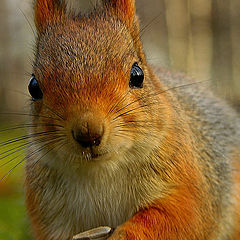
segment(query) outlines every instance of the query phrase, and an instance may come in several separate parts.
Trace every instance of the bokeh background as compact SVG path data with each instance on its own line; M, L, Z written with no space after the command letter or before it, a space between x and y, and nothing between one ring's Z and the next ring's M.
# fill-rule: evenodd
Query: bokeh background
M176 72L183 72L199 81L209 80L215 92L239 110L240 102L240 0L137 0L137 11L140 17L143 43L148 60L153 64L162 66ZM23 192L24 185L23 181L24 172L22 164L13 169L21 160L24 156L24 149L19 157L19 152L13 153L17 144L10 144L3 146L3 142L18 136L26 134L24 130L1 131L8 128L27 121L23 116L16 115L13 113L28 113L28 105L27 86L31 72L31 63L33 59L34 39L34 30L32 7L32 0L1 0L0 5L0 179L11 171L7 177L0 181L0 240L26 240L31 239L27 220L25 212ZM96 1L82 0L69 0L71 6L76 6L83 11L89 11Z

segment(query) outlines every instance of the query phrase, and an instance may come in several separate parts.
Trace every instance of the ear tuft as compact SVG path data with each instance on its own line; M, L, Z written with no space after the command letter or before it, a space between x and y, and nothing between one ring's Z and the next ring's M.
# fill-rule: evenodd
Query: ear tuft
M129 27L132 27L134 21L135 15L135 0L103 0L104 8L105 6L106 11L110 11L113 15L116 15L118 19L119 19Z
M47 25L57 21L64 15L65 11L65 5L63 2L62 4L60 0L35 0L34 6L35 16L35 22L38 32L41 33L47 26Z

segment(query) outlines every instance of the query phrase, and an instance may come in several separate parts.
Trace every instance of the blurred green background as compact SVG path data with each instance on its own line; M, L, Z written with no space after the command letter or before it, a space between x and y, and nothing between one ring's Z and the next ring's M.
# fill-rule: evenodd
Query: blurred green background
M155 65L160 65L173 71L181 71L198 80L211 80L212 86L216 93L236 107L240 106L240 1L236 0L147 0L136 0L138 12L143 30L142 37L145 51L149 62ZM17 158L18 153L7 158L2 158L15 150L9 151L20 144L10 144L2 146L3 142L16 137L24 135L24 131L15 130L9 131L1 131L15 125L29 121L11 113L17 112L28 113L27 85L31 71L31 64L33 57L34 36L32 10L32 0L1 0L0 10L0 137L0 178L4 176L17 164L22 160L24 154ZM26 240L31 239L29 235L29 227L25 211L24 200L24 174L23 165L18 166L5 179L0 181L0 240ZM69 3L84 11L92 7L95 1L83 0L68 0ZM16 157L13 161L5 166L1 165Z

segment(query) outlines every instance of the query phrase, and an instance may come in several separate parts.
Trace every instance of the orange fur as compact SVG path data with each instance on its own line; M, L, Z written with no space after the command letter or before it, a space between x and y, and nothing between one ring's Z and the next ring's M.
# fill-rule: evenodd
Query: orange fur
M135 16L135 1L133 0L104 0L105 7L106 7L108 12L111 12L112 10L112 14L115 15L125 23L129 28L132 27Z
M39 32L41 32L48 26L46 25L53 24L54 22L58 22L60 18L62 18L64 14L65 6L64 4L60 4L59 0L36 0L35 7L35 23L37 28Z
M189 192L186 190L187 196L183 195L184 191L165 199L163 203L157 203L147 208L140 211L131 219L123 225L117 229L114 235L110 239L144 240L153 239L162 239L164 240L171 239L175 240L180 239L204 239L206 236L204 232L201 232L202 223L199 221L199 217L196 211L198 202L197 204L193 199L189 199ZM122 238L118 237L122 235ZM198 227L196 230L196 225Z
M235 191L236 191L235 195L236 201L236 223L237 221L236 228L236 238L234 239L240 240L240 152L238 148L234 153L233 165L234 169L233 181L236 189Z

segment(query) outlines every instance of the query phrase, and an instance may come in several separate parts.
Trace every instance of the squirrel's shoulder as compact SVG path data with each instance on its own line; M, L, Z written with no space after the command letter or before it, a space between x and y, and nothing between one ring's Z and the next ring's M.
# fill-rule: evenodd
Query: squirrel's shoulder
M183 110L187 115L191 125L207 137L214 139L225 146L227 145L224 141L231 141L234 143L238 143L240 148L240 114L224 100L216 96L211 89L211 81L198 81L189 77L182 73L174 73L162 68L153 68L160 80L165 86L167 92L175 97Z

